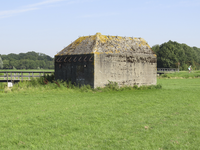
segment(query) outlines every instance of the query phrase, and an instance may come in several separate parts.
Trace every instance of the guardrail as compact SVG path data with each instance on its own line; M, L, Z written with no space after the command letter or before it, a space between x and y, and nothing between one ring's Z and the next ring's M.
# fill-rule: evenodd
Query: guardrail
M30 80L30 78L40 77L45 75L46 74L50 74L48 75L54 74L54 71L0 71L0 82L17 82L25 80ZM157 68L157 74L162 74L168 72L176 72L178 71L179 73L179 69L177 68ZM2 74L4 75L1 75Z
M157 71L161 71L166 72L164 71L169 72L171 71L172 72L180 71L179 70L178 68L157 68Z
M167 72L179 72L179 69L177 68L157 68L157 74L163 74Z
M50 74L48 75L54 74L54 71L0 71L0 82L17 82L25 80L30 80L30 78L40 77L45 75L46 74Z

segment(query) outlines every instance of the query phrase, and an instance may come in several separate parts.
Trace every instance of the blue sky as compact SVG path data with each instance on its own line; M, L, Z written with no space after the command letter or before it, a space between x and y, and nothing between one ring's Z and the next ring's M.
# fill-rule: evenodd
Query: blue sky
M81 36L93 35L100 31L104 35L114 35L132 37L141 37L145 39L151 47L156 44L161 44L170 40L186 44L190 46L195 46L200 48L200 0L5 0L0 0L0 54L19 53L25 53L29 51L44 53L53 57L58 52L75 40Z

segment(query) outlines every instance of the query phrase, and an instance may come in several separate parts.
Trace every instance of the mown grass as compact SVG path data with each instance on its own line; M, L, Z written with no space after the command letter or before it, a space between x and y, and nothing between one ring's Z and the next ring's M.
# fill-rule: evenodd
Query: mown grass
M200 79L158 79L158 84L162 84L162 89L146 89L140 90L132 89L101 91L96 91L90 90L86 92L76 88L66 88L63 86L58 87L56 83L37 87L30 87L20 90L16 90L6 93L0 93L0 149L71 149L75 150L84 149L127 149L151 149L199 149L200 137L200 118L198 117L200 109L199 93L200 87Z
M172 73L167 73L163 74L158 78L199 78L200 76L200 71L199 70L197 71L191 71L190 73L187 71L183 71Z

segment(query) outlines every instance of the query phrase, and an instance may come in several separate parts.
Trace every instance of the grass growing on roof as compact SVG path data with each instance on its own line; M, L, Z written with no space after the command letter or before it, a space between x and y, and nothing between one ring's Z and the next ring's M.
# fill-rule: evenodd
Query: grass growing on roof
M96 92L92 91L86 92L71 88L49 88L49 86L32 87L29 89L0 94L0 149L71 149L75 150L84 149L109 149L118 150L124 149L128 150L137 149L198 149L200 141L200 118L198 117L200 108L199 94L200 86L200 81L197 77L196 79L158 79L158 83L162 85L162 89L156 90L157 89L133 90L126 89L122 91L112 90L105 92Z

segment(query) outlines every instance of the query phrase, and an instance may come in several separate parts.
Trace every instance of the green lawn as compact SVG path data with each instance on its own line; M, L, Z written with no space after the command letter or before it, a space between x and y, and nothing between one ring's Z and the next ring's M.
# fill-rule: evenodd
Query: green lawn
M43 149L47 150L64 149L74 150L99 149L128 150L139 149L152 150L178 149L184 149L195 150L200 149L200 103L199 99L200 95L200 78L194 79L158 79L158 83L162 84L162 89L112 91L106 92L82 92L78 89L56 88L52 89L47 86L36 88L32 88L28 90L21 90L17 92L0 93L0 149Z
M200 70L194 70L193 72L193 69L190 73L187 71L182 71L173 73L169 73L163 74L158 78L164 78L162 77L167 78L195 78L200 77Z

